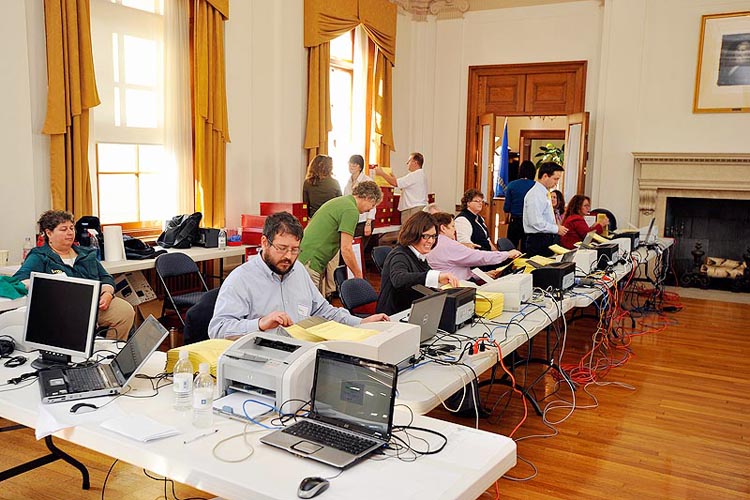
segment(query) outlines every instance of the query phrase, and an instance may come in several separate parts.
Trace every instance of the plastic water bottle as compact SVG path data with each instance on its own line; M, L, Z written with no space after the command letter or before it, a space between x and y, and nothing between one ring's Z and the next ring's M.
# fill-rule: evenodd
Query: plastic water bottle
M218 236L218 248L220 249L224 249L226 248L227 240L227 234L225 230L224 229L220 229Z
M25 260L29 253L34 247L32 243L32 239L30 237L26 237L25 240L22 250L22 261Z
M193 424L197 427L209 427L212 423L212 412L214 388L214 383L209 371L209 363L201 363L199 367L199 373L195 380L193 388Z
M181 411L186 411L192 409L193 375L193 367L191 362L188 358L188 351L182 349L179 353L179 359L173 369L173 383L174 401L173 405L174 409Z

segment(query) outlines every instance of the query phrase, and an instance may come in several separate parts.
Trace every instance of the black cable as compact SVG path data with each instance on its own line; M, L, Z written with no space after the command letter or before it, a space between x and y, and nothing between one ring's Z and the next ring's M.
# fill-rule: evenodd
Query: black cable
M104 500L104 496L107 483L108 479L119 459L116 459L112 464L109 469L107 473L103 482L101 494L101 500Z

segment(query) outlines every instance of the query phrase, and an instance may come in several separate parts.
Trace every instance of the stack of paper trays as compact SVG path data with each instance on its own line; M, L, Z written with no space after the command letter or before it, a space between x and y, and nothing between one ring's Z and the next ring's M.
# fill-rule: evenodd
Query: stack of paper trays
M503 311L504 301L504 297L503 293L497 292L492 292L478 291L475 303L475 312L477 316L487 319L492 319L501 315Z
M211 339L171 349L167 353L167 358L165 370L168 373L172 373L174 366L179 359L179 351L186 350L189 354L188 358L193 366L193 371L197 373L200 363L208 363L210 366L210 372L215 378L217 367L218 359L221 354L232 345L233 341L225 339Z

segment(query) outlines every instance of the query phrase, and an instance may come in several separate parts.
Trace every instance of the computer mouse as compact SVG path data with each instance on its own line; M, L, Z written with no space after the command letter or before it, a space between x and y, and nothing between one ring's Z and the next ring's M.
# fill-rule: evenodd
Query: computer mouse
M88 413L97 410L99 407L91 403L77 403L71 407L69 411L72 413Z
M297 494L299 498L309 499L315 497L325 491L330 486L330 482L327 479L319 477L307 477L302 480L299 486Z

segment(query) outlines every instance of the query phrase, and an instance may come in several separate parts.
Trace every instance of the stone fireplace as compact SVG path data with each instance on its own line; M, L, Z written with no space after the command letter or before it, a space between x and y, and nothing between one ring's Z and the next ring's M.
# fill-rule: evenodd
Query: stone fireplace
M661 236L674 236L677 240L674 257L679 276L693 260L690 254L696 243L700 243L706 252L706 257L719 257L739 260L750 244L748 240L748 208L750 204L750 154L652 153L634 153L635 167L631 220L640 227L647 225L653 217Z

